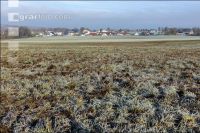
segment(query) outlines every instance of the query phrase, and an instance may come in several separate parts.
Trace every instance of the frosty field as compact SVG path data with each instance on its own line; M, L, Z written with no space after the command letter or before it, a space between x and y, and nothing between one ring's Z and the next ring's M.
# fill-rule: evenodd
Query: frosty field
M96 42L74 43L64 42L47 44L49 43L20 42L18 50L8 50L7 43L1 43L1 92L0 96L1 100L0 109L0 132L4 133L9 132L36 132L40 133L45 132L69 132L84 133L93 132L97 133L106 132L136 132L167 132L171 133L176 132L200 132L200 47L200 40L180 40L178 41L124 42L108 42L100 43ZM12 57L16 57L15 61L12 61Z
M198 36L186 36L168 35L150 36L137 36L128 35L124 36L61 36L43 37L34 37L28 38L12 39L12 40L21 42L22 43L32 43L30 42L39 43L77 43L90 42L88 43L95 42L99 42L97 43L104 42L102 43L111 42L143 42L147 41L148 42L153 41L151 42L158 41L166 41L183 40L181 41L188 40L186 41L191 40L200 40L200 37ZM2 42L6 42L10 40L2 40Z

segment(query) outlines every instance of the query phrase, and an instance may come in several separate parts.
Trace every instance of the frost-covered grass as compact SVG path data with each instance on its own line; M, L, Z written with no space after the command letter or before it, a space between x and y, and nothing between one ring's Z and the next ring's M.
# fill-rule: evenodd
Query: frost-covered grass
M58 132L132 132L200 132L200 41L192 41L164 42L126 43L76 44L40 44L42 45L24 44L20 45L19 51L8 51L5 44L2 46L1 71L1 86L0 127L0 132L4 133L9 132ZM17 63L13 64L7 60L10 55L19 57Z

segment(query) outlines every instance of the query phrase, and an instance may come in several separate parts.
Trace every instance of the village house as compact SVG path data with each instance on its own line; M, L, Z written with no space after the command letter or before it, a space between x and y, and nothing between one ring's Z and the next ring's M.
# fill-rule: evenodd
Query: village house
M86 30L86 29L82 31L82 35L89 35L90 34L90 30Z
M189 35L194 35L194 31L192 29L189 33Z
M134 32L136 33L133 35L138 36L141 34L139 32Z
M40 32L38 34L37 32L35 36L38 37L43 37L44 35L44 33Z
M70 33L69 31L67 35L70 36L74 36L76 34L72 31L70 31Z
M92 36L97 36L99 34L96 32L90 32L89 35Z
M150 35L158 35L159 34L157 30L153 29L152 28L149 32Z
M46 34L46 36L55 36L55 33L52 31L47 31Z
M64 35L63 34L63 32L55 32L55 35L60 36Z

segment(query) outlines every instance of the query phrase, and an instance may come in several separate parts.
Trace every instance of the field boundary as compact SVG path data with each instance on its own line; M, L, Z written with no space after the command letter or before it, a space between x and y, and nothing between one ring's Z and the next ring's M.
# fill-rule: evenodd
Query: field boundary
M46 38L46 40L45 40L42 38L35 38L19 39L1 40L1 43L5 43L17 41L20 43L91 43L101 43L118 42L151 42L168 41L199 41L200 39L200 37L182 38L119 38L121 39L113 38L84 38L86 39L80 38L64 38L63 36L63 39Z

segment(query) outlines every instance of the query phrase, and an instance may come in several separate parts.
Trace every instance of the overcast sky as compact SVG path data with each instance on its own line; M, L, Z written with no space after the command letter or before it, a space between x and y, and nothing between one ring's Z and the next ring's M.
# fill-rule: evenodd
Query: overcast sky
M155 1L123 1L109 1L111 2L101 1L73 1L75 2L69 1L20 1L18 8L8 8L8 3L4 0L1 5L1 23L11 25L11 24L20 25L34 26L39 27L64 27L71 28L76 27L103 28L111 27L112 28L154 28L166 26L171 27L200 27L200 1L165 1L161 2ZM50 15L54 14L58 15L59 14L63 15L70 17L69 19L61 20L56 19L46 20L29 20L18 22L8 22L7 13L16 12L20 14L46 14Z

